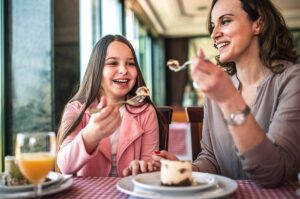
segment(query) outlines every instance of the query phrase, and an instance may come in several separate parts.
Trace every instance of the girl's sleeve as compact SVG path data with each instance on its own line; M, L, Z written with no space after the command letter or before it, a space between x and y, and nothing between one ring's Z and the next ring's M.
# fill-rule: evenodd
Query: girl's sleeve
M78 125L64 140L59 149L57 156L57 164L61 172L65 174L76 174L82 167L87 161L95 155L97 150L95 150L93 154L88 154L86 150L84 142L82 136L82 130L85 125L83 119ZM68 104L66 108L63 116L61 125L60 129L63 133L66 129L71 123L79 113L80 107L73 104Z
M141 159L146 160L151 160L151 157L155 150L158 150L159 140L159 130L158 117L157 117L155 109L151 106L149 106L147 112L144 116L144 120L145 132L143 135L142 139L141 154Z

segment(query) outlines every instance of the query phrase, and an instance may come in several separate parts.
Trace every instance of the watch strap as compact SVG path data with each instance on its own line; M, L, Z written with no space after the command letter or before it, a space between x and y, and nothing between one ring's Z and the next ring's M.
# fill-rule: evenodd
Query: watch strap
M226 119L225 117L224 119L225 123L230 126L242 125L245 121L247 116L248 116L251 111L249 106L247 104L246 106L243 110L239 111L236 111L230 114L230 118ZM243 117L243 121L240 121L238 122L235 120L236 116L237 115L242 115Z

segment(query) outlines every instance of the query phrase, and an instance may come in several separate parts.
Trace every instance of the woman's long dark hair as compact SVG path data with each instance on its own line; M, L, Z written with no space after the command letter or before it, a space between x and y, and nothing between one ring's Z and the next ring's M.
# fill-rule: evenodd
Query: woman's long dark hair
M131 91L127 94L126 99L136 95L136 89L142 86L146 86L141 72L138 63L134 49L128 40L124 37L120 35L109 35L105 36L97 42L91 54L89 62L84 75L82 83L79 88L76 94L70 99L68 103L78 101L83 104L82 108L80 110L79 114L75 118L71 118L72 122L68 126L64 126L61 119L60 127L58 131L58 142L60 146L63 141L79 124L83 117L84 113L91 104L96 100L99 102L101 97L101 83L103 72L103 67L105 63L105 59L107 51L108 46L114 41L118 41L124 43L130 48L133 55L137 70L137 79L135 84ZM167 131L167 124L164 118L151 101L149 97L147 97L143 104L140 105L140 107L147 103L155 108L157 114L159 125L159 132L160 139ZM126 107L130 105L124 105L128 111L130 110ZM136 115L140 113L135 113L129 112Z
M259 42L260 50L259 54L261 59L263 63L275 73L279 73L282 72L282 65L272 65L274 61L283 60L291 61L292 62L296 62L299 56L296 50L293 42L293 38L291 33L288 29L286 25L285 21L283 17L276 7L274 6L270 0L241 0L242 6L244 10L248 15L250 20L255 21L260 18L263 27L259 36ZM222 67L231 75L236 74L236 66L234 62L221 63L219 60L219 57L216 57L218 64ZM212 2L210 11L208 17L208 22L207 24L209 33L211 34L213 30L211 23L211 13L214 6L218 0L213 0Z

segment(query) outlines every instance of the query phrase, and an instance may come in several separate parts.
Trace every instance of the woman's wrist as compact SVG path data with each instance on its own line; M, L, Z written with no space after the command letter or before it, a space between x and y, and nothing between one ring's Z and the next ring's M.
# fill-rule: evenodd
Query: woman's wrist
M222 102L218 104L223 114L224 118L228 118L229 117L231 113L242 110L245 108L246 104L241 95L236 91L236 93L232 94L229 98Z
M200 169L194 164L192 164L192 171L200 172Z

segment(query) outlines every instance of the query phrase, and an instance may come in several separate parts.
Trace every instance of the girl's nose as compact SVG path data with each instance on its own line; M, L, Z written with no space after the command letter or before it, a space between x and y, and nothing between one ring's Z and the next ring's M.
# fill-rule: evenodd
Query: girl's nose
M119 67L118 66L119 74L126 74L128 70L127 69L126 63L121 63Z

